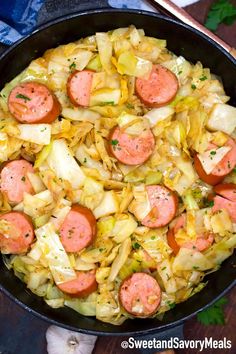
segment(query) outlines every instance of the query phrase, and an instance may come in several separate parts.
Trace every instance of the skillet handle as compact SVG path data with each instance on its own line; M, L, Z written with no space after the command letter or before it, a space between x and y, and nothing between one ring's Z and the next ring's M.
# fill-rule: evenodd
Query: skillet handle
M135 340L144 340L151 341L155 338L156 341L167 341L173 338L184 339L184 335L183 330L184 325L183 323L179 325L169 329L165 330L164 331L148 335L135 337ZM157 353L164 350L171 349L173 349L171 347L167 348L164 346L161 348L159 348L160 344L159 343L157 347L157 344L155 349L155 347L151 349L142 349L141 348L140 353L145 354L152 354ZM165 346L164 342L163 343Z

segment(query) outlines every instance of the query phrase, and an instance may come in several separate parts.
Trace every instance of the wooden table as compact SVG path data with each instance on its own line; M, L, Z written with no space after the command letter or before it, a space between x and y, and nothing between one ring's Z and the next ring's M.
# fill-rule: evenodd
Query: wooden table
M46 347L45 334L48 324L27 313L7 298L2 294L0 294L0 354L47 354ZM184 332L186 339L202 339L205 337L216 339L221 339L224 337L232 341L232 348L229 350L214 350L214 354L232 354L236 353L236 336L235 332L236 324L236 289L233 289L228 296L229 302L225 309L226 317L226 326L209 326L205 327L197 322L196 317L185 323ZM93 354L138 354L139 350L122 350L120 344L124 338L110 337L100 337L97 342ZM197 3L187 7L187 11L200 22L204 22L208 10L213 0L202 0ZM222 25L218 29L217 34L230 44L236 47L236 23L229 27ZM200 351L194 350L179 350L177 354L196 354ZM17 344L13 345L12 341L16 334L19 339ZM25 351L25 347L32 348L32 352ZM212 353L212 351L204 351L203 353ZM7 352L2 349L7 347ZM236 6L236 0L232 1Z

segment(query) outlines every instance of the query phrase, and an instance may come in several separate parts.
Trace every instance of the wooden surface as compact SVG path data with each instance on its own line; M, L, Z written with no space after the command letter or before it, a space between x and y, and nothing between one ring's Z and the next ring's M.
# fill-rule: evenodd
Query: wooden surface
M0 294L0 354L46 354L46 347L45 334L48 324L27 313L7 298L2 294ZM236 352L236 289L233 289L228 296L229 302L225 309L226 315L226 326L204 326L198 323L194 318L185 323L184 332L186 339L203 339L206 337L216 339L221 339L224 337L232 341L232 348L229 350L205 350L201 353L228 354L226 353L235 354ZM122 350L120 344L124 338L110 337L100 337L97 342L93 354L138 354L139 350ZM212 0L202 0L197 3L186 8L189 13L200 22L203 22L209 9ZM229 27L222 25L216 33L222 38L231 45L236 47L236 24ZM200 350L179 350L177 354L197 354ZM23 349L30 346L31 345L32 351L28 352ZM236 4L236 1L231 1Z

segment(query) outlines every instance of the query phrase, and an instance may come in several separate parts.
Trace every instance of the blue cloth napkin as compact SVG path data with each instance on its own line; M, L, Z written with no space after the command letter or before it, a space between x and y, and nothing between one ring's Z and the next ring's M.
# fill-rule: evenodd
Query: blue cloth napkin
M37 16L40 9L44 2L44 0L0 0L0 42L7 45L11 45L18 40L23 36L29 33L33 30L37 23Z

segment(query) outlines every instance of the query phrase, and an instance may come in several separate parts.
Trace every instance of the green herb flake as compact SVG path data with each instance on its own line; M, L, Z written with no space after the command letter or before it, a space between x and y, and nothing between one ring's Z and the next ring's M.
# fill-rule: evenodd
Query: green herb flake
M18 94L14 97L25 100L26 101L30 101L32 100L28 97L24 95L19 93L20 94Z
M203 75L205 76L200 77L199 79L200 81L204 81L208 79L207 76Z
M115 102L113 101L109 101L105 102L102 102L98 105L101 106L107 106L105 105L114 106L115 104Z
M76 70L76 63L74 62L72 62L69 66L70 71L72 71Z
M116 138L115 140L111 140L111 145L115 146L119 144L119 142Z
M87 158L84 158L83 162L86 163L87 163Z
M21 181L25 182L26 179L24 175L21 179Z
M211 150L210 155L216 155L216 151L212 151Z
M214 205L214 200L210 200L208 203L208 205L209 207L213 207Z
M197 314L197 318L200 323L204 325L224 325L225 323L225 319L223 307L228 302L227 298L223 297L220 299L214 304L205 310Z
M216 31L218 27L221 23L228 25L232 25L236 20L236 7L228 0L218 0L213 3L208 13L206 23L205 21L205 26L209 29L213 31Z
M167 301L167 305L169 306L169 309L173 309L176 305L176 303L175 302Z
M191 87L194 91L196 88L197 88L195 84L192 84Z
M129 109L134 109L134 105L133 105L130 103L126 103L126 107Z
M140 248L141 247L139 243L136 242L132 244L133 249L137 249L136 250Z

